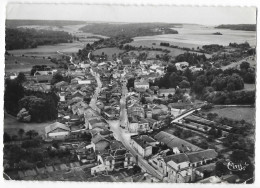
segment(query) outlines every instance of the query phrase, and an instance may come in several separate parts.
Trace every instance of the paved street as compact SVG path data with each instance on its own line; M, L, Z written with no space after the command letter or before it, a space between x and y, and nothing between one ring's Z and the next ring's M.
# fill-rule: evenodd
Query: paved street
M98 107L96 106L96 102L98 97L101 90L102 84L100 80L100 78L98 74L94 74L93 72L93 76L95 76L97 82L97 86L94 94L93 95L89 105L90 105L91 108L97 111L98 111Z
M110 125L111 129L112 132L113 130L114 136L115 138L123 143L123 144L131 153L134 156L135 160L137 155L138 157L138 164L142 169L151 174L159 179L163 179L163 175L159 172L156 171L153 167L149 165L147 161L132 148L130 144L130 140L131 140L130 136L135 134L128 132L128 123L126 107L126 97L127 91L126 84L123 84L122 91L122 96L120 102L121 111L120 112L120 119L116 121L108 121ZM125 127L126 128L121 128L120 125L123 127Z

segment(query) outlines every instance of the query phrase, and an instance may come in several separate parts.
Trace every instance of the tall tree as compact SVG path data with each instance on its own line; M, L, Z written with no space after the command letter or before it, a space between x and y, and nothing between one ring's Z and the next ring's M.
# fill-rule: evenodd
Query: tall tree
M20 136L21 140L25 132L24 129L19 129L18 131L18 135Z
M18 112L19 110L18 106L18 102L24 95L24 90L21 84L22 83L17 82L16 78L15 80L6 79L5 82L4 102L4 106L7 112L15 116Z
M195 93L200 94L202 93L204 88L206 87L208 83L207 79L205 75L200 75L202 76L198 76L195 81L192 88Z
M22 83L26 81L26 78L24 73L20 72L17 77L16 79L18 83Z
M39 135L37 134L39 133L34 130L30 130L25 133L27 137L28 135L30 139L31 139L36 136Z

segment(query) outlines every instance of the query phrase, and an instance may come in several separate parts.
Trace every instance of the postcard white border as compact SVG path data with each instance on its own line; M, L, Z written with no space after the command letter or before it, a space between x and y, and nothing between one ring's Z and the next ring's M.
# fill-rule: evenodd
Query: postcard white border
M5 35L5 7L7 3L71 3L75 3L79 4L83 3L92 4L104 4L111 5L115 4L119 5L138 5L145 6L143 5L158 6L162 5L171 6L212 6L252 6L260 8L260 0L210 0L149 0L85 0L45 0L32 0L28 1L16 0L1 0L0 7L0 28L1 26L0 35L0 49L1 53L0 58L0 73L1 77L0 88L1 89L0 96L1 111L0 116L1 122L3 122L3 112L4 74L4 69ZM256 113L256 135L258 135L258 140L256 136L256 157L255 155L256 163L256 175L255 184L251 185L239 184L240 185L222 184L208 184L204 185L200 184L154 184L156 183L150 184L124 183L95 183L83 182L84 183L77 182L43 182L11 181L4 181L1 174L0 182L2 187L9 188L17 187L21 188L26 187L45 187L43 188L50 187L76 187L105 187L122 188L123 185L124 188L141 187L145 187L149 188L156 187L171 187L175 186L182 187L212 187L237 187L235 186L244 187L259 187L260 185L259 161L260 157L259 150L260 144L259 129L260 129L257 125L260 119L259 118L260 113L258 106L260 105L259 96L259 86L260 80L259 71L257 71L257 84ZM0 172L3 172L3 152L1 152L0 163ZM0 140L1 148L3 148L3 136L0 135ZM257 36L259 36L259 25L259 21L257 21ZM259 51L257 48L257 57L259 57ZM1 130L2 135L3 135L3 126Z

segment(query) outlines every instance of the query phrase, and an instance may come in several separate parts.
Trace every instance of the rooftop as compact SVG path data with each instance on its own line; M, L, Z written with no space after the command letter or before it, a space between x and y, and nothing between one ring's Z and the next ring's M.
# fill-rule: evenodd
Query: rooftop
M149 146L150 146L149 143L156 142L154 139L146 135L142 135L140 136L136 136L132 137L132 141L133 140L139 145L143 148L145 148Z
M180 150L184 152L187 151L197 151L202 149L188 142L166 132L162 131L157 134L156 134L154 138L160 142L161 142L165 143L168 147L173 148L177 147Z
M66 131L70 131L70 128L66 126L66 125L59 122L55 122L55 123L49 125L45 127L45 132L48 133L58 128L62 129Z
M109 142L108 140L101 136L101 135L98 134L96 135L92 138L92 142L95 144L102 140Z
M172 165L172 161L173 161L177 164L184 162L189 162L189 159L187 155L183 153L181 153L179 154L167 156L163 158L165 162L169 164L171 167Z

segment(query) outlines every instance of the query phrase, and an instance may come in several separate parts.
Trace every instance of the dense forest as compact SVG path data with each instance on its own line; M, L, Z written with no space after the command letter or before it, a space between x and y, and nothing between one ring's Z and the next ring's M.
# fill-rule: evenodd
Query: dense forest
M14 80L6 79L5 82L4 103L4 107L7 113L12 114L10 115L16 116L20 110L24 108L29 114L31 116L30 121L38 122L42 122L56 119L58 115L57 106L59 98L54 92L46 93L38 91L33 91L25 90L22 85L22 83L26 80L24 75L23 73L19 73L18 77Z
M252 31L256 31L256 25L254 24L229 24L225 25L220 25L214 28L225 29L237 30Z
M64 20L6 20L6 27L9 28L15 28L21 26L37 25L44 26L55 26L60 27L68 25L76 25L83 24L87 23L84 21L80 21Z
M16 29L6 28L6 50L22 49L31 48L36 48L37 46L44 45L72 42L73 37L68 33L63 31L55 31L45 30L25 29Z
M112 23L114 24L106 23L100 23L96 24L93 24L87 25L79 29L84 32L89 33L93 33L106 36L113 37L121 35L125 35L127 37L148 36L164 34L178 34L178 31L177 31L173 29L176 24L172 24L154 23L140 23L122 24L118 24Z

